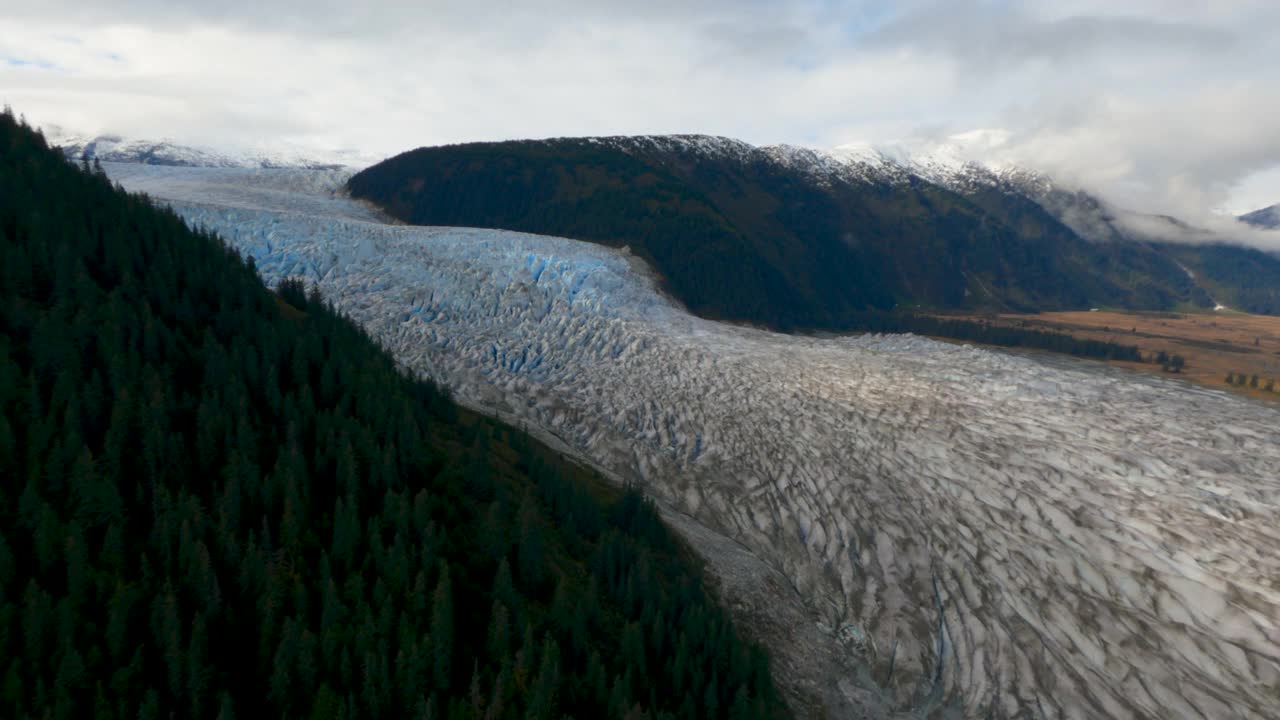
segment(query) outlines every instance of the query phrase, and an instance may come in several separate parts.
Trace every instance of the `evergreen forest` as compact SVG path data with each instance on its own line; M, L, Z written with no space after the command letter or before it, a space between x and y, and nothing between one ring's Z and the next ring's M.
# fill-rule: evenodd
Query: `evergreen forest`
M432 718L442 720L786 717L764 652L741 636L701 579L698 565L638 490L614 488L510 427L464 411L433 383L408 376L356 326L297 281L268 291L247 258L143 197L124 193L95 168L71 164L8 110L0 118L0 649L0 717L17 718Z

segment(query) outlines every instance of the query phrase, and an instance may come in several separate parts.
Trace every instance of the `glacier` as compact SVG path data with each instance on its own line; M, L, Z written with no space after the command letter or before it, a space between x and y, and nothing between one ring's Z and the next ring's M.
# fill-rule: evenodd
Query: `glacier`
M146 192L252 257L267 283L302 276L389 349L404 367L442 382L469 405L526 427L619 480L640 483L717 574L730 607L759 621L781 683L825 708L828 716L1120 718L1262 718L1280 715L1280 408L1175 381L1057 356L1001 352L912 336L791 336L699 319L663 294L644 263L625 252L577 241L496 230L397 226L343 194L344 171L173 167L104 163L110 176L128 189Z

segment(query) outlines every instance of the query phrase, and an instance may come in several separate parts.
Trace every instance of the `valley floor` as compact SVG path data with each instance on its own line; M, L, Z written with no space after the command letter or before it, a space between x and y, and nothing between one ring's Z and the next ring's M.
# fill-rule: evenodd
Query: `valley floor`
M252 256L268 282L299 275L315 285L410 368L437 378L469 404L552 435L618 479L637 481L669 509L697 525L684 531L734 593L761 612L750 591L773 585L802 604L772 616L781 683L806 687L834 717L887 715L891 709L1002 717L1274 717L1280 685L1280 409L1233 395L1083 361L1003 353L909 336L794 337L693 318L665 299L622 252L564 239L489 230L387 226L337 192L341 179L277 171L216 171L114 166L107 171L129 189L144 189ZM803 654L837 649L839 662L804 664ZM786 645L787 623L822 646ZM733 547L751 559L737 565Z
M1048 330L1078 337L1137 346L1146 357L1162 352L1185 357L1186 365L1177 377L1207 386L1226 389L1260 399L1280 401L1280 317L1249 314L1231 311L1183 313L1105 311L1075 311L1032 314L1005 314L980 318L1001 325ZM1115 363L1146 372L1164 373L1159 363ZM1229 375L1244 376L1239 383L1228 383ZM1266 390L1269 381L1275 381L1274 390Z

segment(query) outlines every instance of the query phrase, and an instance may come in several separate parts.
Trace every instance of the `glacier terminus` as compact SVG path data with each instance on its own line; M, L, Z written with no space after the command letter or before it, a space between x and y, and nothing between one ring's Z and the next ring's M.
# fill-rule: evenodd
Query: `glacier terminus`
M252 259L268 283L301 276L387 347L408 370L435 378L471 406L524 424L620 480L638 483L666 509L716 574L745 568L797 603L770 642L781 683L839 713L1070 718L1265 718L1280 709L1280 500L1280 410L1270 405L1084 361L994 351L911 336L792 336L694 318L662 294L641 261L625 252L577 241L494 230L398 226L342 194L346 170L175 167L105 163L112 179L170 205L190 223L213 230ZM753 584L725 576L724 594ZM806 637L836 659L821 665Z

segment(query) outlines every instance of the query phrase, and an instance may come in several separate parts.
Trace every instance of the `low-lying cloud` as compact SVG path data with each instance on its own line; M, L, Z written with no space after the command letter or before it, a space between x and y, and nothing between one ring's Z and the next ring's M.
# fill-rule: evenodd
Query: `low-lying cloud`
M1194 225L1168 216L1122 212L1113 217L1113 222L1133 237L1159 242L1183 243L1196 245L1222 243L1252 247L1269 252L1280 252L1280 230L1263 229L1246 224L1228 216L1209 216L1202 218Z
M7 9L0 23L0 57L19 60L0 64L0 96L39 123L201 143L261 144L276 141L387 154L424 144L544 136L682 132L720 133L754 142L818 145L944 137L976 128L1004 129L1003 158L1059 175L1144 211L1206 219L1214 208L1240 212L1280 201L1280 131L1279 3L1228 1L1203 6L1181 2L1068 0L1038 3L915 1L886 5L858 0L766 2L635 2L561 0L517 7L483 3L311 2L112 0L48 0Z

